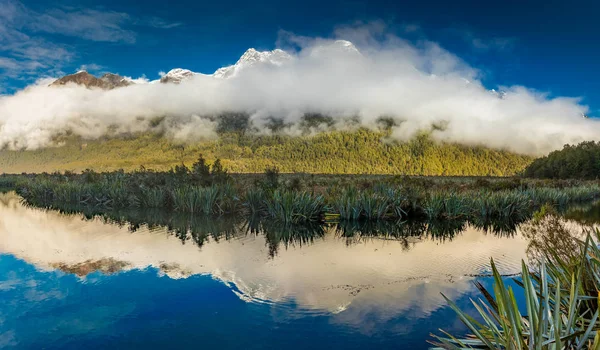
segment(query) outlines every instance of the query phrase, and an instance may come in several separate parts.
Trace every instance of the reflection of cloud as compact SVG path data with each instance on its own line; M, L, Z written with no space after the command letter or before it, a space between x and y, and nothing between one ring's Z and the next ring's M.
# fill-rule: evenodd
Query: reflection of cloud
M134 312L136 302L132 300L114 299L106 299L96 296L93 304L88 303L86 293L81 293L81 288L85 287L79 278L55 271L36 271L35 268L9 255L0 255L0 280L10 280L13 288L0 290L0 298L3 302L0 308L0 330L11 330L4 333L0 332L0 348L7 346L18 346L22 348L43 348L53 341L47 339L66 339L72 336L88 335L100 329L107 329L117 321ZM84 282L94 282L92 277ZM61 341L59 346L67 346Z
M259 300L267 302L292 301L301 308L318 312L339 312L336 319L347 324L362 323L362 316L376 314L378 319L388 319L405 310L419 310L415 315L426 315L444 305L440 292L454 298L472 289L470 278L465 276L486 271L490 256L495 257L502 272L511 273L519 270L520 259L524 257L525 242L520 238L497 238L470 228L450 242L421 241L406 252L400 242L374 239L350 246L330 233L310 246L283 248L274 259L269 258L265 237L251 235L228 241L209 242L200 248L192 244L182 245L179 239L162 231L141 230L131 233L115 225L105 225L98 220L82 221L78 216L63 216L55 212L27 209L18 204L16 196L9 200L5 198L0 203L0 252L9 253L34 265L40 269L51 269L58 264L72 266L89 261L111 260L125 262L123 269L142 269L152 266L175 278L186 277L192 274L209 274L230 286L245 300Z
M15 289L18 285L19 284L17 280L6 280L4 281L0 281L0 291L6 291L10 290Z
M12 330L11 330L1 333L0 334L0 348L2 348L10 346L15 346L18 344L16 340L15 332Z

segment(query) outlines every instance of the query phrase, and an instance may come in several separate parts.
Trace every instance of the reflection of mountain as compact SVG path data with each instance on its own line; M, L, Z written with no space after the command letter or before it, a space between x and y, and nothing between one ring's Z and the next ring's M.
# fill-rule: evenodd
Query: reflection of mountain
M503 273L512 273L518 270L520 259L524 257L525 243L520 237L504 238L488 235L469 227L461 234L446 242L424 238L407 250L401 242L388 239L363 239L357 244L346 244L347 239L331 231L325 231L308 246L298 247L303 242L292 240L272 258L268 255L269 248L264 234L237 234L226 240L217 241L209 236L201 247L167 233L165 229L150 230L143 227L132 233L124 226L103 223L100 219L84 221L80 216L23 208L15 195L4 195L0 200L0 253L11 254L32 264L41 269L60 269L81 274L100 265L100 269L111 273L115 269L143 269L151 266L176 279L193 274L209 274L229 285L244 299L273 302L291 299L303 308L335 312L345 310L341 319L348 323L357 322L363 312L377 312L379 317L391 317L403 310L418 308L424 315L444 304L440 291L452 298L472 289L469 276L486 271L490 255L496 259Z

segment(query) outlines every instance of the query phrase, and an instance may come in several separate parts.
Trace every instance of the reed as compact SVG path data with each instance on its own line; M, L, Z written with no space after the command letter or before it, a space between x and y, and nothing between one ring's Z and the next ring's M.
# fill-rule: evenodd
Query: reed
M177 211L206 215L221 214L225 212L219 204L220 200L223 200L220 197L219 188L215 186L205 187L193 187L189 187L179 188L174 191L173 198L174 209Z
M200 181L183 166L173 171L162 173L147 171L131 173L117 172L100 174L89 171L79 175L69 173L63 174L28 175L15 180L17 191L29 204L47 207L59 207L63 205L85 205L108 209L131 208L154 208L206 215L219 215L243 211L247 214L275 218L284 221L309 221L320 220L326 217L328 221L368 221L420 219L424 218L430 221L465 220L483 223L493 220L520 222L530 217L534 211L546 204L559 208L578 203L594 200L600 196L600 187L594 183L534 182L514 181L502 186L477 186L478 181L467 182L461 187L448 179L437 183L430 179L420 180L401 178L389 182L379 181L375 183L364 182L351 185L346 182L330 182L331 187L313 187L310 193L295 185L287 188L278 181L276 186L265 186L263 181L257 181L252 185L241 185L233 181ZM328 193L325 197L317 193ZM209 186L203 182L213 182Z
M266 200L265 191L261 188L253 187L246 190L244 203L243 205L247 210L251 216L255 216L259 215L264 212L266 205Z
M322 219L325 208L324 198L321 196L315 196L305 192L282 191L276 190L269 196L265 202L265 212L267 216L279 221L286 223L297 223L318 221Z

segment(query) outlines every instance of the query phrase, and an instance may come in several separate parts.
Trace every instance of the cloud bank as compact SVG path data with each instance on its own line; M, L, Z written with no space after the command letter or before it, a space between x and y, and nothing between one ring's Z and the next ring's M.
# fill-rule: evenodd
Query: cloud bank
M318 113L332 117L336 125L348 125L351 119L355 125L376 128L381 117L394 119L392 138L405 141L421 130L431 130L432 125L444 125L432 133L436 140L506 149L521 153L538 155L560 148L565 144L600 139L600 123L593 119L581 118L588 110L577 98L554 97L520 86L502 87L502 94L484 88L477 70L433 42L412 43L387 33L384 29L344 28L335 32L340 38L331 39L299 37L286 33L277 43L292 56L285 64L257 63L239 70L235 77L226 79L200 74L179 84L139 84L107 91L88 89L82 86L48 87L50 80L43 80L13 95L0 97L0 146L12 149L34 149L53 145L54 136L70 132L92 140L107 133L138 132L156 129L156 118L163 118L160 127L174 138L197 139L214 136L215 123L211 117L228 112L245 113L259 132L266 132L264 126L274 118L283 120L292 133L306 113ZM335 39L351 39L358 49L344 41Z

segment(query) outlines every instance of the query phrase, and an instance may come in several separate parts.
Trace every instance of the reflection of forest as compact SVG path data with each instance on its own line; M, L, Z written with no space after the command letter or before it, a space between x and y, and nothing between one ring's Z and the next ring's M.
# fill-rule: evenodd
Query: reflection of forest
M547 261L554 261L558 258L562 261L574 261L581 253L581 241L585 239L587 233L598 223L597 217L599 207L595 205L593 206L573 208L562 215L560 215L552 209L543 208L534 218L520 227L521 234L529 241L527 249L527 256L531 262L539 262L544 259Z
M61 270L89 281L112 281L126 274L148 269L171 279L187 278L192 276L209 275L231 287L235 294L245 301L293 302L306 308L339 312L344 309L344 321L362 325L364 310L374 310L384 319L415 308L425 313L446 305L440 293L454 298L473 290L472 279L488 273L489 258L493 256L504 275L518 272L527 245L520 235L505 237L487 234L463 221L451 227L421 222L385 222L379 225L329 223L324 225L283 227L272 222L231 218L207 219L197 216L174 216L159 212L127 212L104 214L86 210L87 220L80 213L64 215L56 211L23 207L18 196L9 194L6 200L0 194L0 251L34 266L41 271Z
M108 211L91 207L74 207L68 210L61 210L62 214L82 214L86 220L100 219L104 223L115 224L121 227L126 226L132 233L143 227L150 229L165 229L180 239L183 244L191 240L201 248L209 240L218 241L231 239L248 235L264 235L268 245L270 256L275 256L280 246L311 244L314 240L322 238L327 232L332 232L338 237L345 240L347 245L356 244L367 239L392 240L401 242L405 250L410 249L411 245L426 239L442 242L451 240L465 230L469 225L486 233L501 237L510 237L516 233L518 226L523 222L505 221L495 221L475 222L463 220L425 221L410 220L406 221L356 221L330 222L322 224L285 225L274 221L257 218L246 218L235 216L211 217L169 212L161 210L128 210Z

